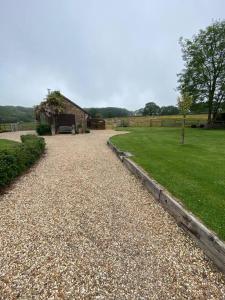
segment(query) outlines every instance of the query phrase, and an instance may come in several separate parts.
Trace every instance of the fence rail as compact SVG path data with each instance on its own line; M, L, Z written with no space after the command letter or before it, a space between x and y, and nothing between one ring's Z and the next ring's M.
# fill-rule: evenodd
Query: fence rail
M31 130L35 130L36 126L36 122L20 122L18 123L0 123L0 132L4 132L17 131Z
M182 124L182 118L180 115L179 117L173 118L163 118L141 117L133 117L115 118L105 119L106 123L106 128L127 127L180 127ZM193 125L194 126L199 127L205 125L207 122L206 118L196 118L193 116L187 117L185 126L189 127Z

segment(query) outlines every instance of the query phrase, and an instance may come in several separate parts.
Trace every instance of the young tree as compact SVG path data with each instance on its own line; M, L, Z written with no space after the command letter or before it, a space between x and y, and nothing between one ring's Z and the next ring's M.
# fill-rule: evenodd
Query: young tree
M185 66L181 73L177 75L179 84L178 89L181 93L188 93L193 95L193 103L206 103L208 111L208 123L209 125L215 120L218 110L225 101L225 25L225 21L216 21L204 30L200 30L198 34L194 36L192 40L186 39L181 39L180 42L182 49Z
M181 133L181 144L184 144L185 128L186 115L190 110L190 108L192 104L192 96L191 96L187 93L185 93L180 96L178 96L177 103L178 107L180 112L183 116L182 128Z
M148 102L150 103L146 103L144 108L143 113L144 116L149 115L155 115L159 114L160 110L160 107L156 104L153 102Z

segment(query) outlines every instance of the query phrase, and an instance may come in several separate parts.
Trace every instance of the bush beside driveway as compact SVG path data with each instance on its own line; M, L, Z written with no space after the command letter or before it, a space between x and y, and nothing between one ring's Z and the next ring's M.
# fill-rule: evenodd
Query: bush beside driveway
M10 183L14 179L19 175L20 175L39 159L41 155L45 149L45 143L44 139L35 135L31 134L21 135L21 143L19 142L9 140L5 139L0 139L0 190Z

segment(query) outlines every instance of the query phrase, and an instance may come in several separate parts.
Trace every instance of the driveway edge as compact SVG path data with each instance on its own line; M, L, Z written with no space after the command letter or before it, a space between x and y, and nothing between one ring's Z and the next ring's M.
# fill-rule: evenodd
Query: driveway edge
M154 197L174 218L177 224L185 230L194 241L196 241L199 246L204 252L214 263L218 268L220 270L225 273L225 246L224 242L217 237L217 235L210 230L199 220L190 212L186 210L180 202L176 198L169 194L167 190L159 184L153 179L149 177L149 175L136 164L128 158L125 152L121 151L114 145L108 139L107 144L112 150L119 158L124 164L130 172L140 179L142 183L147 189Z

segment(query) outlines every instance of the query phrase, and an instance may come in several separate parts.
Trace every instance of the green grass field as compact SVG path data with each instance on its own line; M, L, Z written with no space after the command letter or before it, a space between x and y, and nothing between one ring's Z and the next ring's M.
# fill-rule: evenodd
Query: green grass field
M221 239L225 240L225 130L186 129L186 140L184 145L180 144L180 128L151 128L126 128L131 132L128 134L115 136L110 139L120 150L131 152L134 156L131 158L151 175L156 180L165 187L175 196L181 200L186 208L190 210L203 221L203 223L216 232Z

